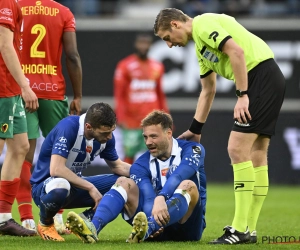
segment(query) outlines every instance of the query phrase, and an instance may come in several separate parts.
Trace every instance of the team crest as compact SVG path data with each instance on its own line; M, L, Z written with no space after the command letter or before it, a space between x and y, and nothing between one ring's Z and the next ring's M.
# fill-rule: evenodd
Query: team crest
M161 170L161 174L162 176L166 176L169 169L170 168L166 168Z
M86 152L90 154L91 153L93 148L91 147L93 146L86 146Z
M1 131L2 133L6 133L8 129L8 125L9 124L5 123L1 125Z

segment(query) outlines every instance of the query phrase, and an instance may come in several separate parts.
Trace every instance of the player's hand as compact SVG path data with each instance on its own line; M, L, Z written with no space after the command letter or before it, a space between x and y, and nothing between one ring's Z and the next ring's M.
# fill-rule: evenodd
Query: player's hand
M167 205L163 196L157 196L154 201L154 204L152 210L152 215L159 226L161 226L165 225L169 222L170 218L170 214L169 216Z
M247 123L252 119L250 113L248 109L249 105L249 99L248 95L245 95L241 97L238 97L238 99L234 109L234 119L238 121L239 123L243 124Z
M81 98L74 98L72 102L70 104L70 110L69 115L80 115L81 113L82 108L81 107Z
M92 186L94 187L89 190L89 194L91 197L95 202L95 204L93 208L95 210L97 207L99 203L102 198L102 195L95 186Z
M178 139L180 139L192 141L199 143L200 143L201 135L202 134L198 134L200 135L192 133L190 130L188 130L186 131L179 136L178 135Z
M39 106L38 99L36 95L32 90L29 85L25 85L27 86L21 88L22 94L21 94L23 99L25 103L25 107L26 111L30 112L31 113L35 112L38 108Z
M153 234L148 237L150 238L154 238L161 234L162 232L163 234L164 229L162 226L160 229Z

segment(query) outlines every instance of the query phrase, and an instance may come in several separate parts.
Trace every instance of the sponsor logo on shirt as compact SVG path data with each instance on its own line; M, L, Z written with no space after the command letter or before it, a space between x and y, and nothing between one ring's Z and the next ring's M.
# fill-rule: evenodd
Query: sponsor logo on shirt
M57 75L57 66L53 65L45 64L22 64L22 70L24 74L44 74L53 75Z
M85 167L90 163L79 162L73 162L72 167Z
M136 175L132 174L131 173L130 177L134 182L135 180L136 185L137 184L141 181L141 178L137 178Z
M72 151L75 152L83 154L85 154L85 152L79 149L73 148Z
M198 146L192 146L193 153L196 154L201 154L201 148Z
M40 15L53 16L57 16L59 12L59 9L41 5L41 1L37 1L36 4L36 6L25 6L21 8L22 12L22 13L24 16L29 15Z
M199 158L199 155L195 154L190 156L192 157L191 158L187 158L186 156L185 160L189 161L189 164L187 164L191 166L192 165L196 165L198 167L200 162L198 158Z
M67 143L67 139L64 137L59 137L58 141L59 139L59 142L63 143Z
M217 56L215 54L208 50L207 50L203 53L203 57L210 61L215 63L218 62L219 62L219 60Z
M12 22L13 20L13 19L8 17L2 16L1 15L0 20L6 20Z
M4 15L12 16L13 15L12 10L7 8L4 8L0 10L0 13Z

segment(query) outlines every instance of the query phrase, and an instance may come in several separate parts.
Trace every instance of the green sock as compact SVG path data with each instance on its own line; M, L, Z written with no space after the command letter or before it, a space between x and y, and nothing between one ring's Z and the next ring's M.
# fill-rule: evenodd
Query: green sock
M256 226L259 215L266 196L268 192L269 181L268 178L268 166L262 166L254 168L254 170L255 180L252 199L248 215L248 224L250 232L251 232L256 229Z
M248 221L248 213L251 202L254 183L254 174L252 161L249 161L240 163L236 164L233 164L234 178L234 182L235 204L235 213L232 225L236 230L242 232L246 231Z

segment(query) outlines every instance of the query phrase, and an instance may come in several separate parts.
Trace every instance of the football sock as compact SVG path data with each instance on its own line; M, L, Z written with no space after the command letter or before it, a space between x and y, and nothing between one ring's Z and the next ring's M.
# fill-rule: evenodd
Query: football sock
M50 225L54 223L54 222L53 218L62 206L63 205L68 194L68 190L63 188L56 188L51 191L47 194L45 195L41 198L40 207L40 220L43 225Z
M256 226L259 215L264 202L266 195L267 197L269 183L268 174L268 166L261 166L254 168L254 171L255 179L254 186L252 200L249 211L248 216L248 224L250 232L251 232L256 229Z
M63 214L64 209L60 209L57 213L58 214Z
M101 200L100 204L99 204L93 217L92 221L97 231L97 235L105 226L106 225L117 217L124 207L124 206L127 201L127 193L123 187L114 185L103 197Z
M16 197L18 204L18 208L20 216L21 221L25 220L26 219L33 219L32 208L32 204L31 187L30 182L31 172L31 168L32 164L28 161L24 161L21 172L20 179L20 184L18 192L16 196Z
M184 196L179 191L178 193L175 191L172 197L166 201L170 218L169 222L165 225L163 225L164 228L177 222L187 213L190 200L190 196L187 192ZM161 227L157 223L153 217L154 216L150 216L148 219L148 230L145 236L145 240L146 239L151 235L158 231Z
M10 181L0 181L0 222L1 222L5 221L11 218L11 211L14 200L19 189L20 179L21 178L15 178L14 180Z
M254 183L254 173L252 161L248 161L240 163L236 164L233 164L234 178L234 183L235 205L235 213L232 225L236 230L242 232L246 231L249 208L251 203Z

